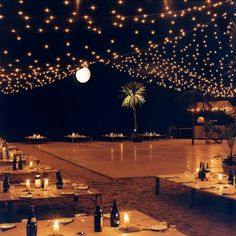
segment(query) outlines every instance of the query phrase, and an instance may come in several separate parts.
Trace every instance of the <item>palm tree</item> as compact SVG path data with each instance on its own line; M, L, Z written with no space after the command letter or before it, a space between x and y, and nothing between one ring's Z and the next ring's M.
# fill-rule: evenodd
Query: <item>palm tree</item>
M140 106L145 103L145 98L146 88L143 84L136 82L130 82L121 87L122 97L123 97L122 106L123 107L134 110L133 111L134 119L134 133L137 133L137 113L136 115L137 106Z

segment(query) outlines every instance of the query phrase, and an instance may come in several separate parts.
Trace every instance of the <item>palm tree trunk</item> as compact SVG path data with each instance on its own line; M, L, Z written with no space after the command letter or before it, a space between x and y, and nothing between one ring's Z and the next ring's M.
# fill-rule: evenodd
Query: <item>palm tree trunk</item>
M194 141L195 137L194 136L194 132L195 118L193 112L192 113L192 144L193 146L195 142Z
M134 120L134 133L137 133L137 118L136 109L134 106L133 110Z

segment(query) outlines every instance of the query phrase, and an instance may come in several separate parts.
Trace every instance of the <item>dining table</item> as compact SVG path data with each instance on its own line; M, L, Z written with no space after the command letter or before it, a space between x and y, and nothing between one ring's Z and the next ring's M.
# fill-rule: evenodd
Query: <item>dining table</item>
M45 164L41 164L31 168L30 166L26 166L21 170L18 169L13 171L12 166L8 166L0 167L0 181L3 181L4 179L4 175L6 174L10 175L9 176L10 183L16 184L22 182L23 182L27 179L33 180L36 174L37 175L38 174L43 175L43 174L47 176L47 178L55 179L55 173L58 172L58 169L57 169Z
M49 142L51 140L47 137L43 136L26 136L28 137L24 137L24 138L28 144L41 144Z
M191 208L194 207L196 196L197 191L200 192L206 193L216 197L221 197L226 199L231 200L231 203L236 200L236 189L235 182L232 186L232 184L228 184L228 175L227 175L223 173L210 173L207 178L203 180L203 181L198 178L198 173L194 172L188 172L184 173L167 175L159 175L155 176L155 194L160 196L161 192L161 180L169 181L178 185L187 187L190 191L189 198L189 202L188 206Z
M74 142L92 142L92 137L84 135L68 135L64 136L64 139L67 141L69 141L73 143Z
M178 230L175 225L169 225L167 221L153 219L153 218L139 211L135 210L130 210L128 211L122 211L120 214L121 221L119 227L110 227L110 223L109 214L104 214L102 232L94 232L94 221L93 216L89 215L81 214L76 214L71 218L58 218L47 220L37 221L37 236L100 236L126 236L130 235L131 236L187 236ZM9 225L11 229L0 232L0 236L25 236L27 220L23 218L21 222ZM129 225L125 225L123 219L125 214L129 214L130 221ZM57 226L55 229L55 221L57 221ZM1 229L1 223L0 226Z
M102 196L101 192L96 189L92 188L84 183L72 182L69 180L63 180L63 188L59 190L56 186L55 181L49 179L48 184L45 188L36 188L34 182L34 181L27 183L27 181L19 184L11 184L8 192L3 192L3 188L1 185L0 194L0 203L7 207L7 218L12 219L14 216L15 208L15 204L19 205L24 204L31 205L35 203L38 204L43 204L48 201L52 205L54 200L58 200L69 199L77 205L77 203L81 197L93 197L95 206L98 200L102 203Z

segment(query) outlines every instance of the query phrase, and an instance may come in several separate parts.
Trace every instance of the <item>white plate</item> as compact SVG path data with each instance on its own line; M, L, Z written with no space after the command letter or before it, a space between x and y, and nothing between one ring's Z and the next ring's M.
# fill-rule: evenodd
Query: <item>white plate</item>
M47 170L52 170L54 168L50 166L47 166L42 169Z
M89 186L81 184L82 185L78 185L77 188L79 190L86 190L90 187Z
M71 191L67 191L69 192L61 192L61 195L73 195L75 193Z
M26 199L31 198L32 198L32 194L29 194L25 195L20 195L20 198L28 198Z
M157 224L150 227L150 229L154 231L158 231L167 230L168 228L167 222L161 222Z
M74 221L74 218L60 218L59 220L58 218L58 223L65 224L66 224L70 223Z
M4 230L9 229L16 227L16 225L14 224L0 224L0 229Z

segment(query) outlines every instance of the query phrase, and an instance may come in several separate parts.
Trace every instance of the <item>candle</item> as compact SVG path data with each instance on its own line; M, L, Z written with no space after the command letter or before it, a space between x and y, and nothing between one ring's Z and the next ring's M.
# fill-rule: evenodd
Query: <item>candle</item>
M44 189L47 190L48 188L48 182L49 184L48 179L44 179Z
M53 234L54 236L58 236L59 234L59 230L60 228L59 223L56 219L53 226Z
M130 219L129 215L126 213L124 215L123 221L124 219L124 227L127 228L129 227Z
M10 156L12 159L14 155L11 151Z
M222 174L220 172L219 177L219 182L220 184L223 178Z
M26 180L26 190L29 191L30 189L30 180Z
M34 168L33 167L33 161L30 161L29 165L30 163L30 169Z

